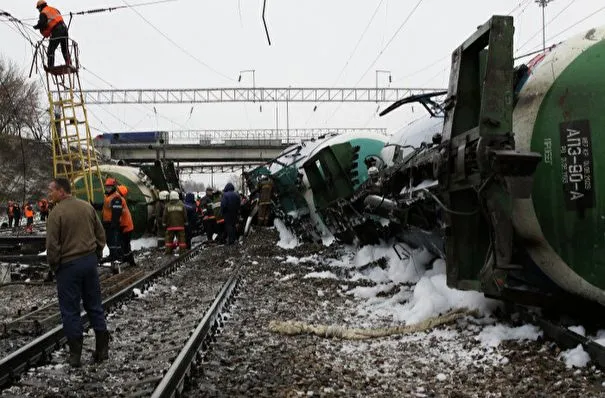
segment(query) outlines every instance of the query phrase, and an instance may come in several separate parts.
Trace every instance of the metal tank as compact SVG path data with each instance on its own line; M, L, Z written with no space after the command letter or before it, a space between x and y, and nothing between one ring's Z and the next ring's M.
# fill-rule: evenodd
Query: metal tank
M138 168L125 166L111 165L101 165L99 167L103 178L112 177L118 181L118 184L125 185L128 189L128 194L126 200L133 219L134 227L133 238L137 238L150 230L153 219L153 213L154 205L157 200L157 191L146 174ZM103 193L103 183L94 178L93 185L95 203L102 203L104 198ZM78 179L74 182L76 187L83 185L82 179Z
M530 67L517 90L518 96L513 116L516 150L541 153L542 159L536 169L531 199L514 201L513 222L516 230L524 240L532 243L527 247L530 257L543 272L559 286L571 292L605 305L605 204L600 194L600 185L603 181L601 173L605 173L605 158L601 158L602 150L599 135L605 126L605 44L605 27L587 30L563 43L529 63Z

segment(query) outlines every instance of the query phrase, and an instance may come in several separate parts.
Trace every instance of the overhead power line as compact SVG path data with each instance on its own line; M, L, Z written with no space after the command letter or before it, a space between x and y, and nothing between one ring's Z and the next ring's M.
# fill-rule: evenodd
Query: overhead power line
M355 85L356 87L376 63L385 51L390 45L398 35L410 19L421 4L424 0L419 0L399 27L398 28L381 51L379 53L360 78Z
M182 52L203 66L216 74L221 76L230 81L234 81L236 80L219 71L197 57L192 54L173 40L158 28L146 18L137 10L130 5L126 0L122 0L123 3L132 8L133 13L134 12L150 26L163 37L167 40Z
M549 27L547 26L554 21L568 9L576 0L571 0L571 2L566 6L558 13L545 24L545 27ZM528 44L538 35L542 32L542 29L541 29L537 31L529 38L522 44L517 48L516 52L518 52L522 49Z

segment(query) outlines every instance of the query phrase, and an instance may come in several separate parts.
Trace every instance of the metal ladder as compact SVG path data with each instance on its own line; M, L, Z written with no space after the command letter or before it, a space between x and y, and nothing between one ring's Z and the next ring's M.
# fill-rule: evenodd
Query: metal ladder
M50 107L49 107L53 156L53 172L55 178L66 178L72 183L72 194L82 199L94 201L93 184L93 178L95 177L102 181L98 165L97 154L93 145L79 74L79 66L78 47L76 42L70 40L69 46L72 64L49 67L45 64L47 90ZM44 63L45 57L41 56L42 62ZM97 185L102 187L102 183Z

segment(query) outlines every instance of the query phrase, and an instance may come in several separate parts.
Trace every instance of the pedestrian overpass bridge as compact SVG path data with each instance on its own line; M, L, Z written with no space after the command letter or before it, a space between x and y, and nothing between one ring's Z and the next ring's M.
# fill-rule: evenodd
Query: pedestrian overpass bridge
M329 135L360 132L372 132L385 134L387 129L373 128L341 128L319 129L292 129L284 130L280 129L248 130L181 130L166 132L161 135L162 139L151 142L109 142L99 141L94 144L103 157L124 161L130 163L149 163L158 160L169 160L181 163L232 163L249 164L259 162L264 162L274 159L288 146L306 140L321 139Z

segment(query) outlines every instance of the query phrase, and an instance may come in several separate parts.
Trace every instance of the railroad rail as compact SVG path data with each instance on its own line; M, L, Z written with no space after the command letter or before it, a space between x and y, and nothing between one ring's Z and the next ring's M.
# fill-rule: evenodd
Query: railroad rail
M33 341L22 347L0 360L0 388L4 388L29 368L47 360L52 352L66 344L66 339L63 332L63 325L58 325ZM121 290L107 298L103 302L103 307L107 312L116 305L132 297L134 289L145 289L153 280L167 275L173 272L183 264L189 260L199 252L201 248L190 250L190 251L125 287ZM81 315L85 327L88 327L88 319L83 311Z
M521 316L525 322L534 324L542 329L545 337L555 342L560 348L569 349L582 345L583 349L590 357L592 361L601 368L605 370L605 347L596 343L590 339L575 332L562 325L553 322L539 315L530 313L527 311L521 311Z
M190 376L192 367L196 365L198 354L203 347L212 336L220 324L220 314L222 310L232 302L233 294L236 290L240 279L239 275L235 274L226 282L202 320L197 327L166 373L153 392L152 398L169 398L180 395L182 393L186 379Z

